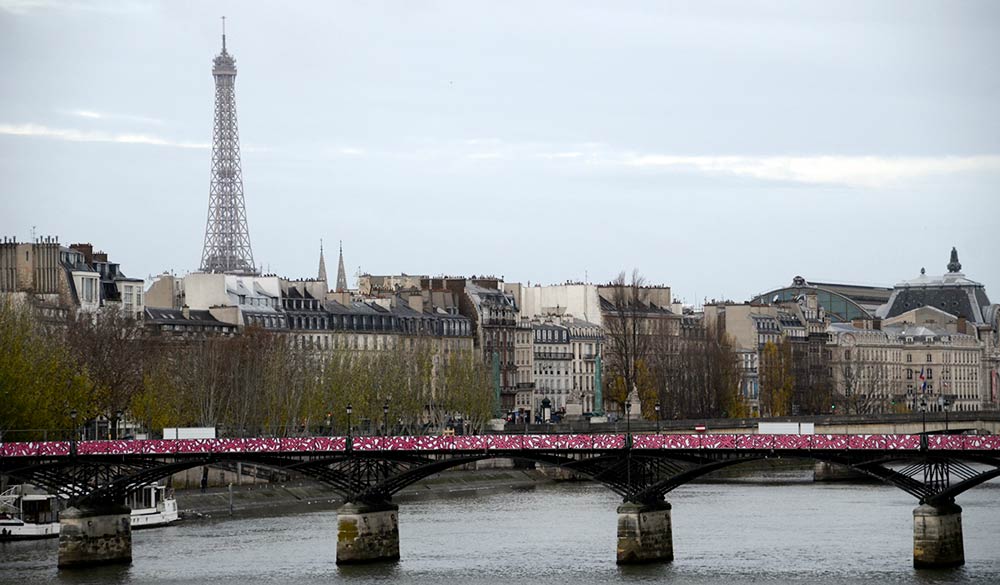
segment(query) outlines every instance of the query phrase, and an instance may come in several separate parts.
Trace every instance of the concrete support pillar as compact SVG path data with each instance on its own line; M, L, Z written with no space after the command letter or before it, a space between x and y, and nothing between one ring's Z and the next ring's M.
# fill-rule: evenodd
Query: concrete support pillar
M618 525L617 564L634 564L658 562L669 562L673 561L671 505L666 501L653 504L626 503L618 507Z
M385 561L395 561L399 559L398 506L388 502L377 503L347 503L338 510L338 532L336 558L337 564L355 564Z
M132 559L132 543L130 509L126 505L103 504L68 508L60 513L60 528L58 558L58 568L64 568L93 565L130 563Z
M814 466L814 482L829 482L850 481L854 482L873 481L878 481L870 477L849 467L842 465L820 461L817 461Z
M914 509L913 513L914 523L914 568L944 568L960 566L965 563L961 513L961 507L953 503L933 505L924 504Z

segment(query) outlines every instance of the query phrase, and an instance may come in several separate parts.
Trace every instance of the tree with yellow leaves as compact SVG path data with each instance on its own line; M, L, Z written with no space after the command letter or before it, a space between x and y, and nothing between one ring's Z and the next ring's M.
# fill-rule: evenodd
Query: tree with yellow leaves
M791 410L795 379L792 370L792 349L788 340L784 339L779 343L767 342L762 350L760 360L760 395L761 411L764 416L789 416Z

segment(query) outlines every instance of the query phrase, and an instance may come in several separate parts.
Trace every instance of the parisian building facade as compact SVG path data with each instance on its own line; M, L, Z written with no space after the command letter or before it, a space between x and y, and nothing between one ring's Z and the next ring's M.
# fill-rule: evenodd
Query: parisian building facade
M0 293L7 299L27 303L42 317L57 320L65 319L72 311L95 312L104 308L115 308L134 318L141 318L144 312L145 302L144 280L126 276L121 270L119 264L109 261L108 254L101 251L94 252L92 244L82 243L62 246L55 237L44 237L32 242L19 242L12 238L4 238L0 245Z
M836 412L837 402L847 414L954 410L967 411L998 409L1000 389L1000 305L991 303L983 285L964 276L957 251L953 249L946 273L934 277L922 269L920 275L889 288L809 282L797 276L790 286L767 292L744 304L720 303L705 306L705 323L720 322L735 342L742 369L742 394L753 412L761 414L759 401L761 352L766 343L788 340L798 356L796 400L808 402L809 394L830 390L829 411ZM809 384L798 384L804 375ZM821 411L822 402L813 407Z

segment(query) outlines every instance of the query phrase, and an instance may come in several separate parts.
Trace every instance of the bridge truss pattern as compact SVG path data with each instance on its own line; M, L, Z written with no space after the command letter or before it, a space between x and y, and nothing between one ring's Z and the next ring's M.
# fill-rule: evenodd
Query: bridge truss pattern
M660 502L671 490L714 471L748 461L773 458L801 458L839 464L896 486L926 504L950 503L960 493L1000 475L1000 436L944 435L640 435L604 434L600 435L482 435L478 436L328 437L7 443L0 445L0 472L44 487L78 502L122 501L128 492L184 469L222 462L246 462L297 472L326 484L348 501L384 502L407 486L446 469L488 458L517 458L559 466L602 483L632 503Z

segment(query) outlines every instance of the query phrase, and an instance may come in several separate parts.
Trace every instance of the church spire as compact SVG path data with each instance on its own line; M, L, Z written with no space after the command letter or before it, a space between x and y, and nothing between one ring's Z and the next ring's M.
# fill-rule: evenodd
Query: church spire
M336 286L336 292L346 292L348 288L344 263L342 241L340 243L339 258L337 279Z
M950 260L947 266L949 273L957 273L961 272L962 266L960 262L959 263L957 248L953 247L951 253Z
M320 252L319 261L318 276L318 280L323 281L325 284L327 281L327 273L325 263L322 238L320 241Z

